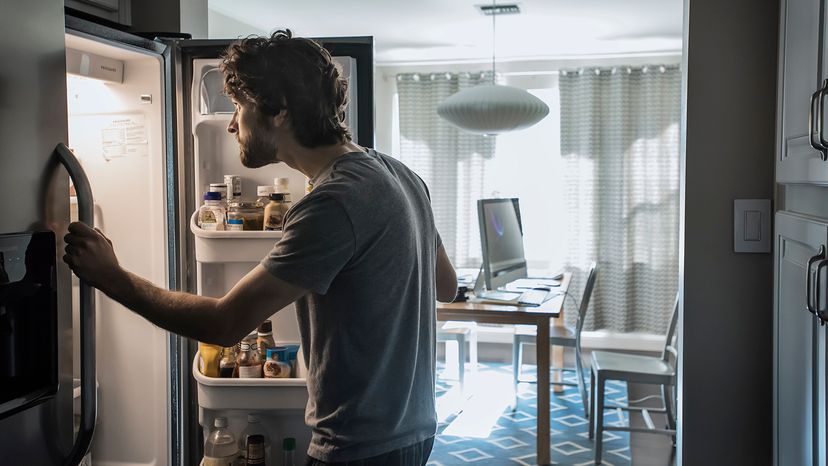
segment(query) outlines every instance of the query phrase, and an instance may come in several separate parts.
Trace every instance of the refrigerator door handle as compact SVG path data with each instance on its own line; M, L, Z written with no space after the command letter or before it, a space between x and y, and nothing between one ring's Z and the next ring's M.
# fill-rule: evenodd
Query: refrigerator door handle
M813 264L819 260L822 260L826 258L825 253L825 245L820 245L817 255L813 256L807 261L806 274L806 309L812 314L817 315L816 310L812 304L812 299L814 295L812 291L812 278L811 273Z
M77 466L83 459L90 447L95 428L97 404L96 395L95 314L94 289L81 278L80 283L80 347L81 369L81 410L80 427L71 451L64 462L64 466ZM73 182L77 196L78 204L78 216L80 221L92 227L94 223L94 205L91 186L87 177L78 160L65 144L58 142L54 152L59 161L66 169Z
M816 90L812 95L810 101L808 120L809 136L809 142L812 148L818 151L822 152L822 148L820 147L819 143L815 137L817 135L818 131L815 125L816 121L815 115L816 111L816 104L817 98L820 94L820 90Z
M814 298L814 305L817 317L818 317L821 325L824 325L828 319L828 312L824 312L820 304L820 296L822 295L821 286L822 270L828 266L828 260L822 260L817 263L815 282L816 280L816 288Z
M817 95L816 132L819 137L818 144L820 147L821 157L823 161L828 161L828 141L823 136L823 119L825 95L828 90L828 79L824 80L821 88L817 91L818 97Z

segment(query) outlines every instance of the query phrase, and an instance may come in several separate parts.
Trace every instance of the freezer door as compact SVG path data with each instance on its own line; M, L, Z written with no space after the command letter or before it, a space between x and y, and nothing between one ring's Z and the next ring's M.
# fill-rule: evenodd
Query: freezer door
M64 235L69 217L68 177L51 156L55 145L66 140L66 101L63 24L64 14L62 2L15 2L13 9L4 6L0 15L0 43L4 44L4 66L0 67L0 195L0 235L48 230L50 255L55 258L55 288L58 304L53 312L39 305L29 311L53 315L56 335L55 347L54 361L30 361L21 354L17 362L31 367L12 369L10 359L0 359L5 367L0 370L0 388L22 389L20 383L6 378L29 371L55 372L57 389L53 391L52 374L35 383L46 390L22 410L0 419L0 464L59 465L72 446L72 355L71 336L70 273L61 260ZM11 307L0 304L0 341L24 349L28 342L14 340L24 320L34 315L10 317ZM5 265L11 268L9 261L20 254L10 252L4 256ZM20 286L6 287L6 291L28 284L34 286L36 282L23 280ZM39 338L49 338L50 331Z

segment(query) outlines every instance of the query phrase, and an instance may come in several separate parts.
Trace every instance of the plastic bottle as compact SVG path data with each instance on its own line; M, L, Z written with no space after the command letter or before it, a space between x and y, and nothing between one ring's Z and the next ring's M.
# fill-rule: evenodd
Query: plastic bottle
M225 229L226 209L221 205L220 194L217 192L208 192L203 195L204 205L199 208L198 221L199 227L205 230L217 231L218 230L222 231Z
M217 417L214 421L215 430L210 433L204 445L204 451L203 466L232 466L240 454L234 435L227 427L227 419L223 417Z
M277 347L272 333L272 324L270 320L265 320L257 329L257 348L259 353L260 359L264 362L267 357L267 349Z
M216 192L220 193L220 202L223 207L227 210L228 204L228 186L224 183L210 183L207 192Z
M239 378L262 378L262 362L258 354L256 341L257 335L255 331L244 338L241 344L241 352L238 361Z
M242 195L242 186L241 177L238 175L224 175L224 183L226 186L227 194L226 198L227 198L228 203L234 200L239 200Z
M264 219L264 230L270 231L275 230L281 230L283 225L283 219L290 206L290 202L286 199L286 195L283 193L274 193L270 195L270 201L265 208Z
M247 414L247 425L240 435L238 441L240 452L247 462L247 464L265 464L269 466L275 463L271 451L271 443L269 434L256 414ZM251 458L248 457L249 447L248 443L251 436L257 436L263 436L263 461L260 463L250 463Z
M285 438L283 441L283 466L295 466L295 450L296 442L294 438Z
M220 364L222 347L220 346L199 342L199 371L204 375L208 377L219 377L219 366Z

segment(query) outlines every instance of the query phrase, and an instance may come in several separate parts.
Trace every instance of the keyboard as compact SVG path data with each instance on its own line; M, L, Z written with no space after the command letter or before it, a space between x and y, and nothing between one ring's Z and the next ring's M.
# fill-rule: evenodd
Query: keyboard
M556 291L551 291L543 289L530 289L522 292L500 291L486 291L477 296L478 299L494 302L501 302L505 304L515 304L534 307L539 306L552 297L559 293Z

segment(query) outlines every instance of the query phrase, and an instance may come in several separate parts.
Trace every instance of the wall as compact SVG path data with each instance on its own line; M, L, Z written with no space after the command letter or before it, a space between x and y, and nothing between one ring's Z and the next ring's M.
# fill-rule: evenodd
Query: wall
M679 465L728 464L771 464L772 406L772 260L771 254L733 254L732 200L739 198L773 198L777 39L779 8L777 0L729 0L687 0L685 4L685 29L686 111L683 129L683 255L681 351L679 370L680 395Z

